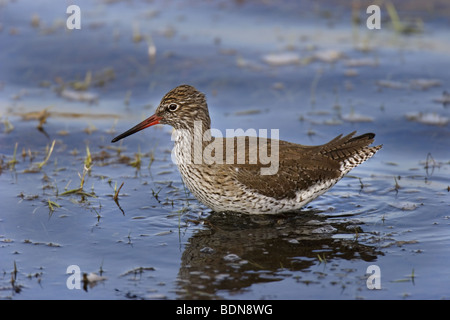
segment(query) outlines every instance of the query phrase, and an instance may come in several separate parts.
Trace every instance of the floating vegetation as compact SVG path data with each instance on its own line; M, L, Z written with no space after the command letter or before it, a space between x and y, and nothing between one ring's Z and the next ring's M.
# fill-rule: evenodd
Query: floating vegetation
M64 89L60 92L60 96L66 99L73 101L87 102L91 104L95 104L98 103L98 95L94 93L88 92L80 92L68 89Z
M74 118L104 119L117 119L120 117L118 115L110 114L81 113L69 112L64 112L50 111L51 107L47 107L40 111L22 112L13 112L12 114L22 117L23 120L27 121L38 120L39 122L37 126L37 130L43 131L43 126L46 122L49 117ZM84 132L90 134L97 130L94 125L93 127L92 125L84 129ZM12 124L8 125L5 122L7 120L4 120L5 128L5 132L7 130L12 131L13 127ZM60 135L67 135L68 131L62 130L57 133Z
M405 118L410 121L413 121L429 125L443 126L447 125L450 121L450 118L436 113L430 113L414 112L410 112L405 115Z
M40 111L35 111L23 113L18 113L17 115L21 116L24 121L37 120L39 121L37 128L41 131L43 129L43 125L46 123L47 119L50 115L49 111L48 111L50 107L46 108L45 108Z
M429 79L423 78L419 78L417 79L412 79L409 83L411 88L413 89L426 90L433 87L437 87L441 86L441 81L437 79Z
M171 234L174 232L171 230L167 230L169 231L165 231L159 232L153 235L158 236L162 236Z
M397 89L402 89L407 87L408 86L404 83L396 81L388 80L380 80L375 83L379 86L382 87Z
M363 115L353 112L350 113L345 115L341 115L341 119L348 122L373 122L373 117Z
M313 59L328 63L333 63L345 57L345 56L342 52L335 50L332 49L328 50L323 50L318 52L314 54Z
M73 101L86 102L90 104L97 104L99 98L98 94L88 91L92 86L97 87L102 87L116 78L115 72L112 67L108 67L99 72L98 72L93 75L92 71L87 72L83 81L69 81L66 83L62 80L59 81L59 87L55 90L60 96L68 100Z
M238 116L247 115L251 115L260 114L262 111L259 109L251 109L247 110L244 110L235 112L234 114Z
M240 68L247 69L255 71L259 71L264 68L263 67L262 65L251 60L246 59L240 56L239 55L236 59L236 65Z
M301 58L299 54L292 52L273 53L262 56L262 61L270 66L275 66L275 67L291 65L306 65L314 61L319 61L327 63L334 63L343 58L344 58L344 54L339 51L330 49L332 50L324 50L316 52L314 55ZM248 63L245 63L245 66L248 66Z
M38 242L27 239L26 238L23 242L23 243L37 245L42 245L50 247L61 247L61 245L57 243L49 242Z
M300 64L301 60L299 55L296 53L289 52L285 53L275 53L264 55L261 60L271 66L282 66L296 64Z
M120 277L124 277L130 275L134 275L134 276L138 275L142 275L145 271L155 271L155 268L151 267L138 267L127 271L124 273L120 275Z
M82 187L78 187L80 188L72 189L64 192L58 195L63 196L65 196L73 194L75 194L83 196L92 197L96 198L96 196L93 192L89 193L84 191ZM82 178L80 175L81 180L82 179L84 179L84 173ZM83 174L85 171L84 169Z
M27 200L29 201L34 200L39 198L39 195L34 194L32 195L26 195L22 192L17 196L19 197L23 200Z
M396 81L390 80L379 80L375 83L380 87L383 87L395 89L403 89L422 90L426 90L433 87L437 87L441 86L441 81L437 79L418 78L416 79L412 79L407 82Z
M407 275L405 278L401 279L393 280L390 282L394 283L407 282L412 282L414 284L415 277L415 273L414 268L413 268L410 275Z

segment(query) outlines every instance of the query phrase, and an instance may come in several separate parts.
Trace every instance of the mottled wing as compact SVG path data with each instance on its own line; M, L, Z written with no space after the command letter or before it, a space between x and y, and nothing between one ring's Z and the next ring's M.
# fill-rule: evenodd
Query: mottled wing
M234 178L247 188L254 190L261 194L278 199L285 199L294 198L297 191L307 190L310 187L327 180L338 180L347 172L352 168L364 161L373 155L382 146L372 147L367 147L373 142L374 134L366 134L353 138L354 132L344 137L339 136L324 145L316 146L304 146L283 141L279 141L279 167L275 174L271 175L261 175L261 167L269 167L260 163L254 164L237 165L234 175ZM349 165L349 170L343 169L343 165ZM250 152L255 152L255 150L250 149Z

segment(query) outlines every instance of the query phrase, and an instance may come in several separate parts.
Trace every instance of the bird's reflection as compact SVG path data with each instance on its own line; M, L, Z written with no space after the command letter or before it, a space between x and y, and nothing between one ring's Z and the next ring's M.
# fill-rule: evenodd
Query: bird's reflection
M318 263L321 256L328 261L335 259L360 259L364 261L373 261L381 252L370 246L359 244L357 235L362 233L361 225L346 219L324 217L313 211L305 211L300 214L290 215L269 215L211 214L205 222L205 227L190 238L183 253L178 280L178 294L181 299L221 298L220 293L225 291L231 294L241 292L253 284L281 280L285 277L282 272L305 270Z

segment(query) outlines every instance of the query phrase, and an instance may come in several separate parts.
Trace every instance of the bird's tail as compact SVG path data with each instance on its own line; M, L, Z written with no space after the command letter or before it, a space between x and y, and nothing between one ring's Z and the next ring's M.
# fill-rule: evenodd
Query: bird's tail
M340 163L342 167L342 173L345 174L355 167L372 157L378 150L382 148L382 145L374 146L370 146L374 141L375 134L371 133L367 133L359 136L353 137L356 132L355 131L345 136L339 135L328 143L323 146L321 153Z

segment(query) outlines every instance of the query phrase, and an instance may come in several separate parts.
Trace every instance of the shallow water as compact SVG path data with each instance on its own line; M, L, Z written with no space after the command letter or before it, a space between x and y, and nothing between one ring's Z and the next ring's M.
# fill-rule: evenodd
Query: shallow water
M0 246L0 298L5 299L379 299L441 299L450 297L450 232L450 153L449 106L438 100L448 100L450 49L447 34L450 8L437 5L425 15L409 7L397 7L401 17L420 29L418 33L404 34L392 29L388 14L383 10L382 30L367 30L365 8L355 9L362 22L352 23L352 9L334 2L324 4L285 2L280 5L251 2L111 2L81 2L82 29L70 31L65 28L66 2L43 1L39 3L7 2L0 6L0 45L1 179ZM151 114L164 94L179 84L190 83L207 94L213 126L223 132L228 128L279 129L280 139L309 145L325 143L342 132L376 132L376 144L383 144L383 150L297 214L267 216L225 215L213 213L201 205L185 190L175 164L171 163L171 127L153 127L113 145L109 140ZM77 265L82 273L95 273L107 278L76 289L68 289L68 266ZM379 266L381 289L368 290L368 266ZM299 58L280 67L269 64L266 55L275 53L275 59ZM83 96L69 87L71 82L82 86L89 72L92 78ZM82 192L78 191L85 161L90 158L90 170L85 174ZM156 55L149 58L148 47L156 48ZM47 162L43 163L54 140L54 147ZM114 194L123 182L115 203ZM67 100L67 96L90 101ZM62 85L71 90L61 94Z

